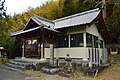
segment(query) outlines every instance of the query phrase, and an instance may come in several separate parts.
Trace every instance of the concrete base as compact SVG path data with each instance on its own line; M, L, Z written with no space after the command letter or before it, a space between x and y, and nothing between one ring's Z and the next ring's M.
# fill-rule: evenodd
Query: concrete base
M83 58L83 61L88 61L88 59L87 58Z
M22 59L25 59L25 57L22 57Z
M39 60L43 61L41 60L46 60L46 58L43 58Z

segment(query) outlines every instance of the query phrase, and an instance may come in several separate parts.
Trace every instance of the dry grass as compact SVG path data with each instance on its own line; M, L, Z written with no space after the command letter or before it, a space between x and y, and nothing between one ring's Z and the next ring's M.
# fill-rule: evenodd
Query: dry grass
M98 74L95 80L120 80L120 64L113 64ZM83 76L83 75L79 69L78 71L77 71L75 76L70 79L73 80L94 80L94 78L87 76Z
M44 73L40 71L34 71L28 70L26 71L27 75L32 79L29 80L33 79L31 80L69 80L69 78L57 75L57 74L52 75Z
M96 80L120 80L120 64L113 64L110 66L98 75L98 76Z
M82 71L81 73L81 69L77 69L74 76L73 76L69 78L57 75L58 74L51 75L43 73L39 71L27 71L25 72L29 75L27 76L36 77L39 78L36 80L94 80L94 78L93 77L85 76L84 76ZM120 80L120 64L113 64L98 74L95 80Z

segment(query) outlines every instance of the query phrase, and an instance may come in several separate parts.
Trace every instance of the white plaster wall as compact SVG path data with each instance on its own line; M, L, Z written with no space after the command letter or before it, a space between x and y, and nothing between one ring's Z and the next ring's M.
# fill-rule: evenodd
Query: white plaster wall
M86 27L86 32L87 32L94 35L99 36L99 34L96 26L94 25L96 24L92 24L89 28L89 26Z
M83 58L83 60L87 60L85 59L89 58L89 54L88 50L89 48L80 47L76 47L74 48L54 48L54 55L55 59L57 56L62 58L66 58L66 55L67 53L71 55L69 56L72 58ZM45 58L50 58L50 48L45 48ZM102 56L102 50L104 49L99 49L99 57L101 60Z
M86 59L88 57L87 53L87 49L83 47L76 47L72 48L54 48L54 57L57 57L57 55L60 57L65 58L67 53L69 54L71 58L81 58ZM45 58L49 58L50 56L50 48L45 48Z
M103 40L103 47L105 47L104 39L102 37L100 33L99 33L97 28L95 24L92 24L90 27L86 26L86 32L99 37L98 38L98 39Z
M58 48L58 56L61 57L66 57L67 52L72 58L86 58L86 48L82 47L75 47L73 48Z
M96 36L99 36L97 37L101 40L103 40L103 39L100 33L99 33L97 28L95 24L92 24L89 28L87 25L86 30L86 32L92 34Z

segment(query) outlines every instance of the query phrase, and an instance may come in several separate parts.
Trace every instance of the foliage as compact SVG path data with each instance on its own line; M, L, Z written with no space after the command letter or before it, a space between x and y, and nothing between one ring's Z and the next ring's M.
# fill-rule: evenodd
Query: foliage
M118 42L120 35L119 36L120 32L120 4L108 4L108 5L110 9L108 9L109 11L107 12L109 12L107 21L107 25L111 34L112 38L113 38L113 42L118 44ZM111 10L111 11L110 12L110 10ZM120 44L120 43L119 42L119 44Z

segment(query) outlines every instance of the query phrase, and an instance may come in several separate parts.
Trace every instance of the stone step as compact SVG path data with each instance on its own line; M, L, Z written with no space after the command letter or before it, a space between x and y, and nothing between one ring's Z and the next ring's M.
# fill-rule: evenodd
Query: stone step
M27 67L31 67L32 65L33 64L28 62L24 63L26 62L21 62L13 60L9 60L9 63L16 65L23 66L27 68Z
M45 60L46 61L43 60L39 61L41 60L31 59L10 59L9 62L4 66L7 66L13 68L27 70L31 70L29 69L37 70L41 70L41 68L46 66L50 63L49 62Z
M10 61L18 62L23 63L28 63L32 64L32 62L23 60L21 59L11 59Z
M20 61L12 59L10 60L9 61L7 64L4 65L7 67L9 67L22 70L28 70L32 69L33 64L30 62Z
M17 69L24 71L25 69L25 67L23 66L21 66L9 63L6 63L4 66Z

